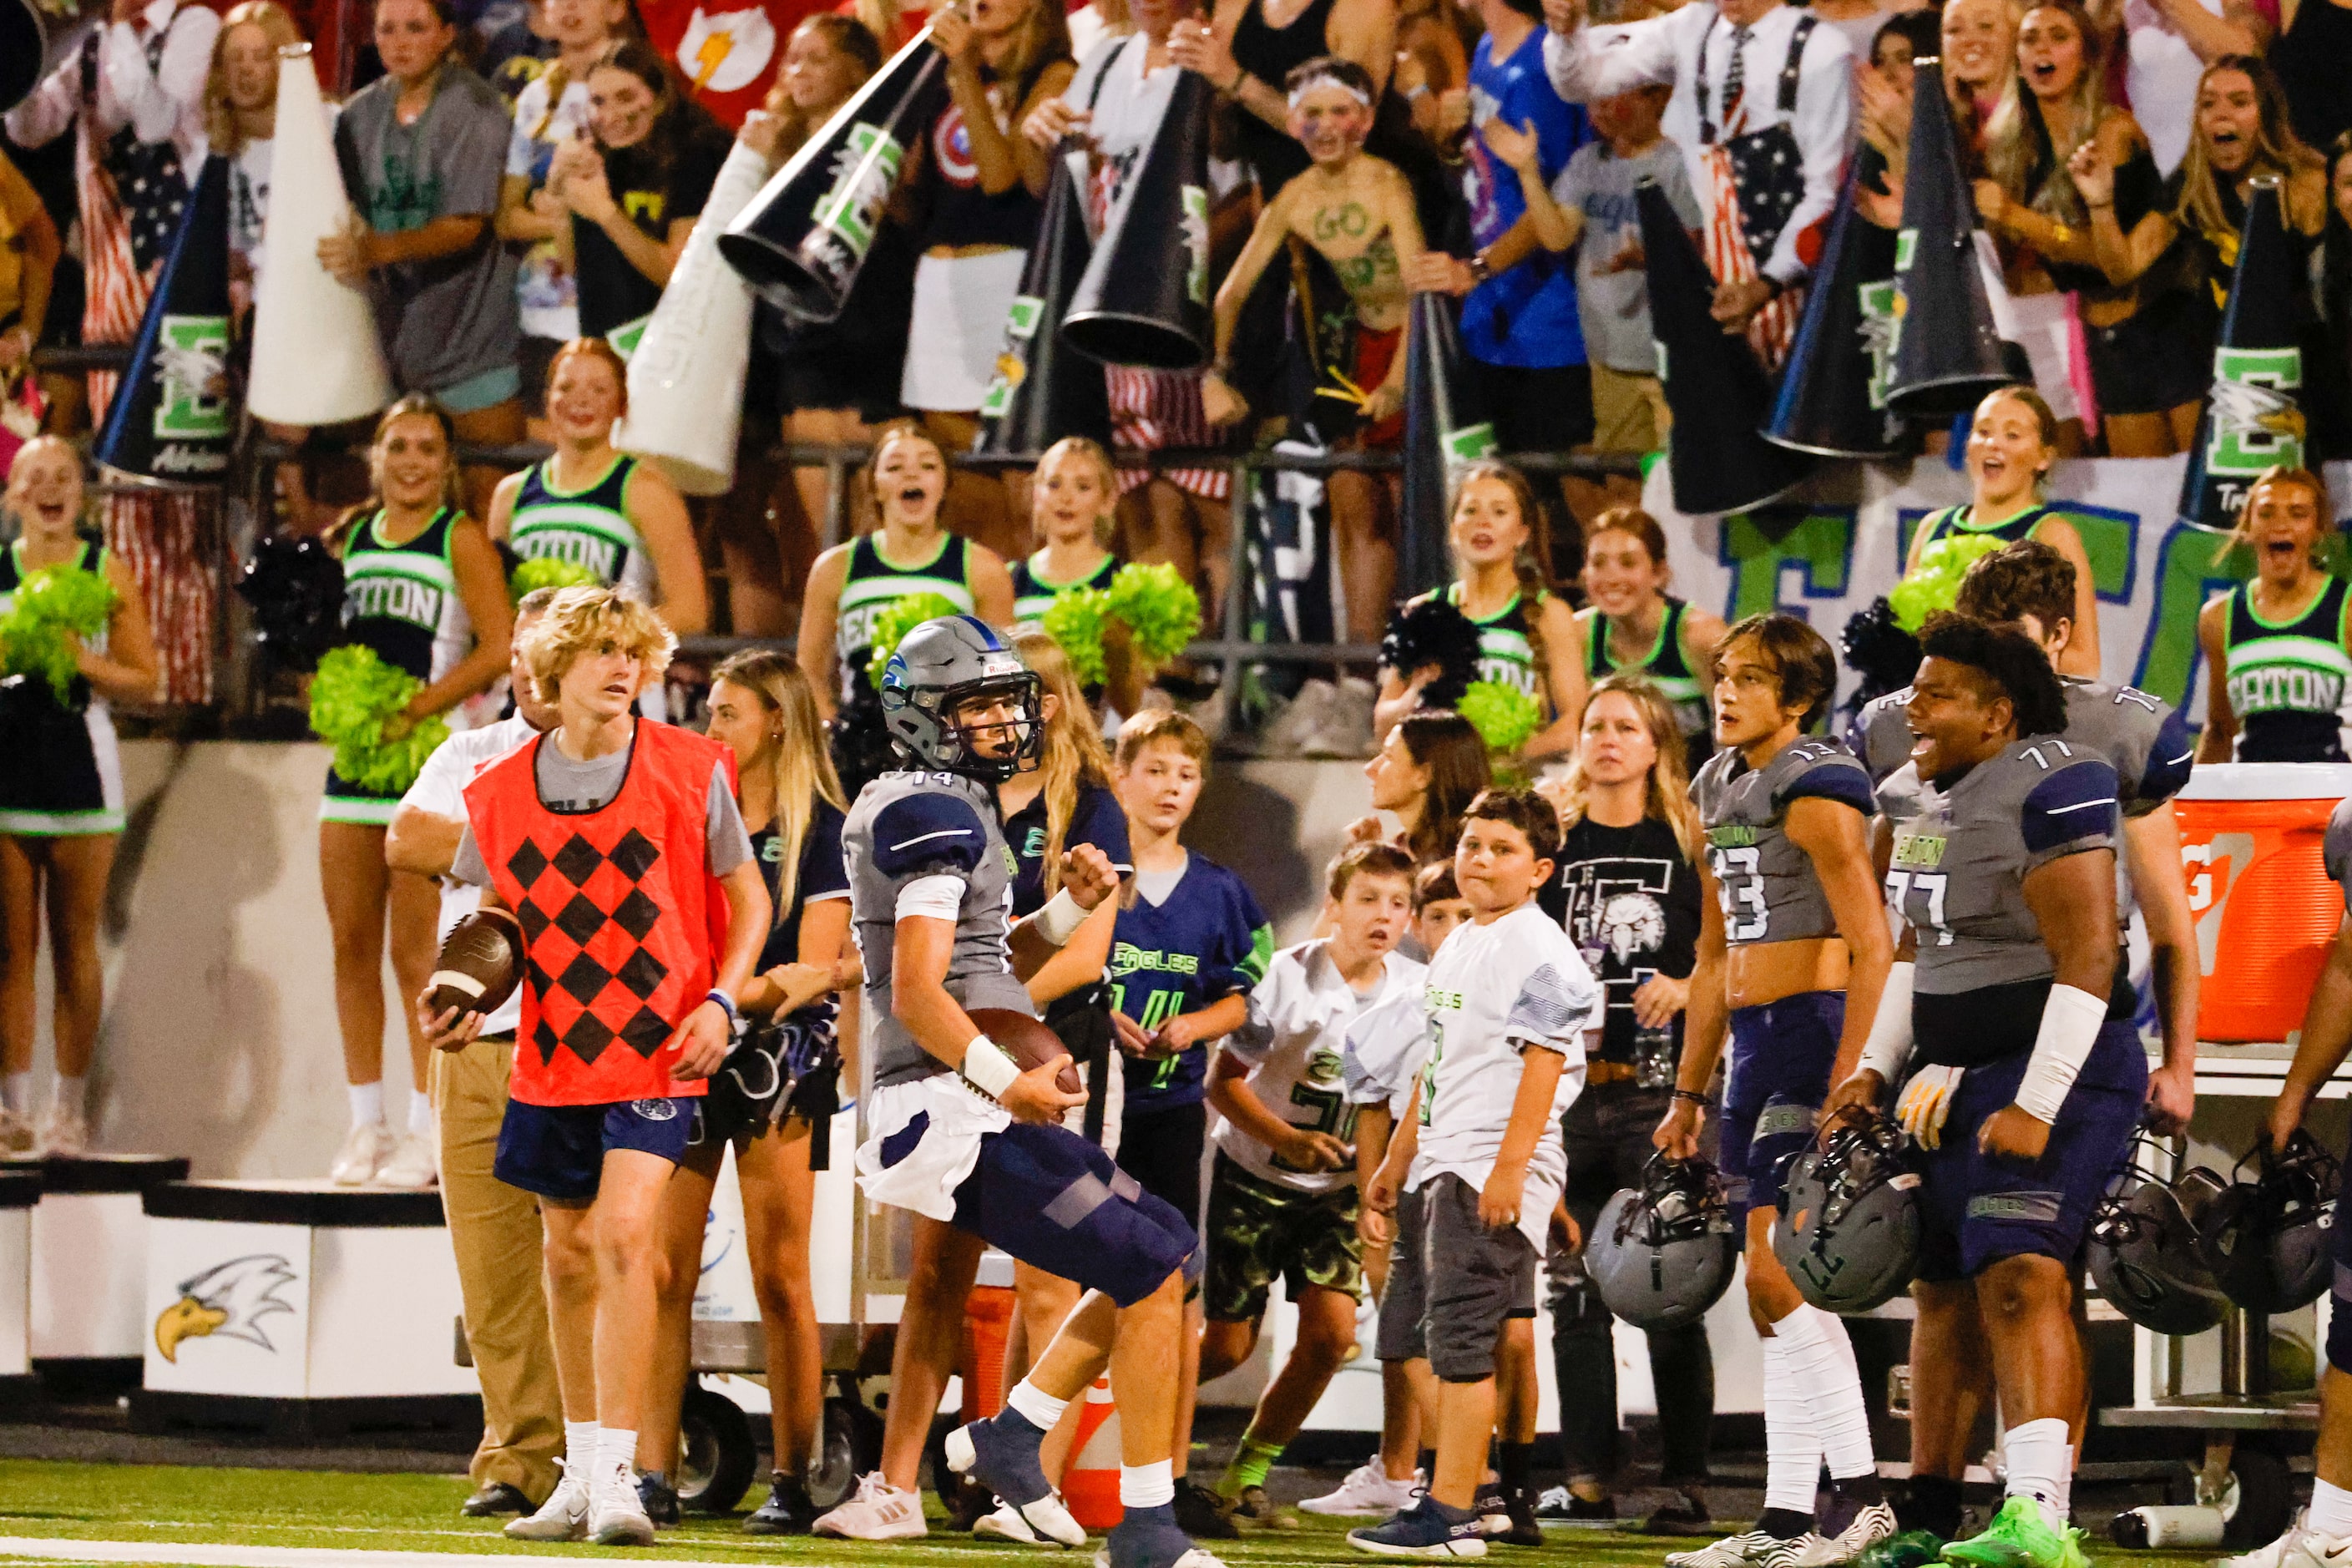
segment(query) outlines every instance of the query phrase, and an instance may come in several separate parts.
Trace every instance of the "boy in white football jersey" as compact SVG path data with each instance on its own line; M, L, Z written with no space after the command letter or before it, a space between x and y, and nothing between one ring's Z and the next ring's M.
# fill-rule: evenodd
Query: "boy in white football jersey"
M1432 1043L1415 1103L1374 1180L1372 1201L1389 1203L1417 1152L1425 1209L1423 1345L1440 1385L1435 1463L1428 1495L1381 1525L1349 1532L1349 1543L1378 1555L1482 1557L1486 1545L1475 1500L1496 1415L1496 1352L1507 1318L1534 1316L1536 1275L1566 1175L1559 1119L1582 1087L1585 1033L1601 1023L1601 992L1572 941L1535 903L1536 891L1551 877L1560 833L1554 808L1530 790L1488 789L1467 808L1455 856L1455 879L1474 919L1450 934L1431 963L1425 1001Z
M1210 1380L1246 1360L1256 1342L1272 1283L1278 1277L1298 1314L1297 1338L1281 1370L1266 1387L1216 1492L1234 1517L1270 1523L1276 1511L1264 1489L1266 1475L1354 1347L1363 1278L1354 1139L1355 1110L1342 1086L1342 1054L1349 1024L1385 1003L1419 997L1427 968L1394 951L1410 924L1412 862L1393 846L1370 842L1350 847L1328 868L1327 895L1335 934L1279 951L1249 995L1247 1025L1228 1037L1208 1071L1207 1100L1221 1112L1204 1231L1208 1243L1201 1378Z

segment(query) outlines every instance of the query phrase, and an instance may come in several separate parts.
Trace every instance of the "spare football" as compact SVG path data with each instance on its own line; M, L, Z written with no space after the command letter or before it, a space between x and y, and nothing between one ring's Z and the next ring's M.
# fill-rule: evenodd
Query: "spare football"
M1037 1018L1012 1009L986 1008L971 1010L969 1015L976 1025L1025 1071L1068 1053L1068 1047L1052 1029ZM1064 1067L1057 1078L1057 1087L1068 1094L1083 1092L1084 1083L1074 1063Z
M516 990L522 973L522 933L515 916L502 908L483 908L459 920L442 944L428 986L429 1005L436 1017L453 1009L487 1016L496 1011Z

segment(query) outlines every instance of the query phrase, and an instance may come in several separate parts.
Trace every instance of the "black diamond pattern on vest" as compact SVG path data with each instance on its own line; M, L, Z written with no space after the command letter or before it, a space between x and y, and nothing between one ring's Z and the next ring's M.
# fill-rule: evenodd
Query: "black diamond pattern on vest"
M534 843L527 840L509 860L508 867L526 893L545 871L549 862Z
M554 925L574 942L584 946L602 928L607 918L604 911L583 895L575 894L555 917Z
M668 968L642 945L658 923L662 906L640 886L630 886L608 914L585 890L608 864L630 884L640 884L662 859L656 843L632 827L605 854L576 832L551 858L528 838L509 858L508 868L523 889L515 912L526 936L525 983L542 1008L560 995L578 1004L581 1013L559 1031L542 1015L530 1037L545 1064L561 1047L592 1065L614 1040L622 1040L641 1057L649 1058L669 1038L673 1028L646 1005L669 976ZM629 940L616 969L590 955L591 943L612 957L612 938L600 940L608 926ZM630 1007L627 1022L617 1031L593 1010L601 999L610 1018Z
M620 983L643 1001L650 999L667 976L667 968L641 947L619 970L616 976Z
M641 1007L624 1027L621 1037L642 1057L649 1057L664 1044L671 1032L670 1026L647 1008Z
M583 837L575 834L557 853L552 861L553 867L576 887L583 887L604 858Z
M642 942L652 930L659 916L659 907L639 889L634 890L617 908L613 917L615 923L634 939Z
M658 849L633 827L615 846L611 857L612 863L633 881L641 881L659 858Z

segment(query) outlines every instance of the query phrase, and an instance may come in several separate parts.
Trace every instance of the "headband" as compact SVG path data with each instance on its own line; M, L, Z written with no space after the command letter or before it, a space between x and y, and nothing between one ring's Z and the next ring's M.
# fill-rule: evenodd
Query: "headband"
M1297 110L1307 93L1318 87L1331 87L1339 89L1357 100L1361 107L1371 108L1371 99L1362 89L1328 71L1319 71L1304 79L1290 89L1286 101L1290 110Z

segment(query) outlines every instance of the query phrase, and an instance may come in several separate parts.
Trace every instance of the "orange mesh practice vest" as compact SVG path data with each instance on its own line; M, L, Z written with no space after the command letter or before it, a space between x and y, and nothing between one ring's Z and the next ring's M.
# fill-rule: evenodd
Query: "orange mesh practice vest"
M704 1094L706 1082L671 1078L677 1051L662 1049L673 1031L710 990L727 925L726 901L707 864L707 797L714 764L725 760L731 786L733 756L724 746L681 729L640 718L622 789L605 807L584 814L560 814L541 803L535 778L536 751L552 739L543 734L480 772L465 792L470 826L497 894L515 913L526 937L520 1017L510 1089L512 1099L532 1105L589 1105Z

